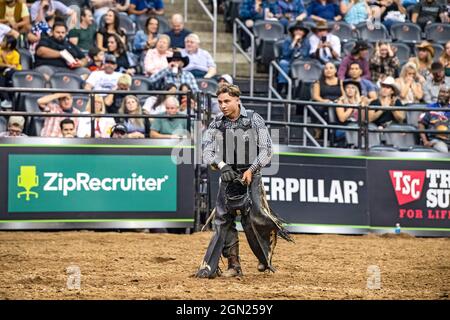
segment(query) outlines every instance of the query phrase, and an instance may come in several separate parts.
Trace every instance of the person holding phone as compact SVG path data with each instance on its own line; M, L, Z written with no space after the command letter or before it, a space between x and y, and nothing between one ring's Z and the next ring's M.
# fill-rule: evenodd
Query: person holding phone
M335 60L340 60L341 50L341 45L340 41L338 37L330 33L331 28L326 21L318 21L312 30L314 34L309 38L310 44L310 54L311 58L317 59L324 64L330 61Z

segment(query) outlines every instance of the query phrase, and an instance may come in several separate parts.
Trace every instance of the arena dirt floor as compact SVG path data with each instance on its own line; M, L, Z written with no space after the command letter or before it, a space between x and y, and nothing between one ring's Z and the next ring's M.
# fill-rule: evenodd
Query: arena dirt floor
M129 232L0 232L0 299L449 299L450 287L450 238L416 238L405 235L377 235L353 236L331 235L294 235L295 244L279 240L273 262L278 271L274 274L260 273L256 270L257 262L246 243L245 236L241 234L241 251L244 276L240 278L201 280L191 277L201 261L211 234L207 232L190 235L161 234ZM367 289L368 266L377 265L381 273L381 289ZM67 288L68 272L67 268L72 265L79 266L81 273L80 290Z

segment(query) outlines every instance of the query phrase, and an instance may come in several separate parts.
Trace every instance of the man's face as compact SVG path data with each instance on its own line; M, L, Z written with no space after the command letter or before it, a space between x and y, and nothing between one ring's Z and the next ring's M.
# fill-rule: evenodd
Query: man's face
M166 109L166 113L169 115L176 115L178 111L178 107L177 106L172 100L168 100L165 105Z
M223 93L218 96L218 100L219 106L223 114L227 117L236 112L237 109L239 109L240 100L239 97L235 97L231 96L227 93Z
M360 53L360 57L364 59L366 59L368 57L369 53L368 49L363 49L365 50L361 50Z
M182 69L184 65L182 60L174 59L176 60L172 60L172 62L176 63L179 69Z
M70 123L65 123L67 124L63 124L61 132L62 132L63 137L67 137L67 138L76 136L75 135L75 128L74 124Z
M53 32L53 36L56 40L60 42L64 41L67 31L66 33L66 28L63 26L58 26L54 28Z
M357 79L361 76L362 72L361 68L358 65L354 64L352 65L351 65L349 70L348 72L349 76L353 79Z
M443 69L432 73L433 80L436 82L439 82L443 80L445 75L445 73Z
M72 107L73 99L71 95L68 95L59 99L60 107L64 110L68 110Z
M92 13L90 10L86 10L85 12L85 16L82 17L82 20L88 25L92 25L94 21Z
M186 38L185 41L185 47L187 51L196 51L199 47L198 43L194 40L191 38Z
M112 138L121 139L127 138L127 133L126 133L122 131L114 131L112 137Z
M441 89L439 92L438 97L437 99L440 104L445 105L449 103L450 93L450 88L449 90L445 89Z
M106 72L104 73L111 74L114 72L116 68L116 64L114 64L110 62L105 62L104 66L104 70Z
M20 136L22 132L22 128L19 126L15 124L13 124L8 126L9 135L12 136Z
M181 22L177 21L172 21L172 28L174 32L175 33L179 33L183 30L184 26L185 25Z

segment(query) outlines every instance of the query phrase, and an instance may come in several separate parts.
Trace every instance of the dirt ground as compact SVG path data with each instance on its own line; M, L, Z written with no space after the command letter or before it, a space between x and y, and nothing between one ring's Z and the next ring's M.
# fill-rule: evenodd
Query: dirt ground
M244 276L240 278L226 279L201 280L190 277L199 265L211 236L210 232L187 235L116 232L71 231L67 232L0 232L0 299L449 299L450 287L450 238L415 238L408 236L383 236L377 235L355 236L329 235L294 235L295 244L279 240L273 260L274 267L278 269L275 274L259 273L256 269L257 262L246 243L245 236L241 234L241 253ZM381 273L381 289L367 289L370 266L377 266ZM81 272L80 289L68 289L67 283L71 273L68 266L77 266Z

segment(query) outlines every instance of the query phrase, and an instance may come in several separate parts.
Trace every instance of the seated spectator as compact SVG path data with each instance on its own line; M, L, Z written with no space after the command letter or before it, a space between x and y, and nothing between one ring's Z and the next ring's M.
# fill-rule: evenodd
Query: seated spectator
M211 78L216 75L217 71L216 65L210 53L205 50L200 48L200 39L198 35L194 33L190 33L185 39L185 49L181 49L181 54L189 58L189 63L184 69L192 73L195 78Z
M103 70L100 70L92 72L87 79L84 88L86 90L113 90L117 86L117 82L122 73L116 72L117 64L115 56L106 53L105 57Z
M390 29L391 25L397 22L405 22L406 18L406 14L407 12L405 8L401 3L401 0L381 0L377 2L380 8L380 18L382 22L386 27L386 28Z
M116 71L126 73L132 75L136 74L136 70L133 65L131 66L125 46L120 39L119 35L113 34L115 35L109 35L107 39L107 50L108 48L107 54L115 56L116 60Z
M180 118L156 118L152 124L151 133L150 138L180 138L187 135L187 120ZM178 99L170 95L165 101L165 108L166 110L165 115L169 116L180 115L179 108L179 104Z
M112 94L107 95L104 99L106 108L106 112L112 114L118 113L123 100L129 93L118 93ZM113 90L127 91L131 91L132 80L131 76L127 74L122 74L117 81L117 85L113 87Z
M337 104L367 106L369 102L368 99L360 94L361 90L360 83L350 80L346 80L343 85L344 87L344 95L337 100ZM359 112L357 108L353 108L337 107L336 112L337 117L340 123L345 124L352 122L357 122L359 117ZM361 117L364 118L363 109L362 111Z
M439 62L444 66L444 70L446 78L449 78L450 76L450 39L445 45L444 51L442 53L439 59Z
M144 63L144 67L145 73L149 76L156 73L163 69L168 67L168 63L167 58L172 56L174 54L170 49L170 37L164 34L159 36L155 48L148 50L145 56Z
M26 137L27 135L23 133L25 121L25 118L21 116L10 116L8 120L7 130L5 132L1 132L0 135L1 138L6 137Z
M415 65L411 63L408 63L403 66L402 70L398 79L396 79L396 83L399 89L399 97L402 104L407 104L420 103L423 97L423 93L422 86L419 81L418 77L418 73Z
M439 91L442 86L450 87L450 78L445 77L444 69L443 65L439 62L434 62L431 66L431 77L427 79L423 87L424 95L423 99L428 104L436 102L438 97Z
M310 47L309 40L307 39L307 35L309 31L302 23L298 22L296 24L292 25L289 29L290 36L284 40L280 55L280 59L279 64L282 70L288 75L290 75L291 64L297 59L306 59L309 57ZM278 92L282 92L284 86L285 88L288 80L284 77L278 74L277 80L278 88L277 86Z
M118 123L120 124L116 124L112 129L110 137L112 138L121 139L128 138L128 132L126 126L123 126L125 125Z
M338 4L333 0L313 0L309 5L307 9L307 13L310 18L316 22L337 21L342 20L342 16Z
M310 56L324 63L334 60L339 60L341 53L341 45L340 41L338 37L330 33L331 28L328 25L326 21L319 21L313 29L312 28L314 34L309 37L310 47Z
M64 115L63 117L45 117L44 125L40 135L43 137L62 137L60 123L63 119L68 117L72 114L79 114L80 112L73 104L73 98L71 94L65 93L57 93L48 95L42 97L37 100L38 106L45 112L54 113L58 113ZM75 131L78 124L78 118L73 118L75 126ZM55 102L57 99L58 103Z
M340 3L340 10L344 17L344 21L350 25L355 26L358 24L372 19L371 14L372 11L370 9L367 2L364 0L342 0Z
M147 118L124 118L121 122L127 129L128 134L128 138L143 138L148 137L149 133L149 122ZM127 95L123 100L121 106L119 110L119 114L142 115L142 109L139 100L136 96L132 95Z
M149 15L164 15L164 4L162 0L148 0L144 1L140 0L131 0L128 10L129 17L135 22L137 22L139 17L145 17Z
M376 83L383 80L389 76L394 77L396 76L400 66L400 62L397 56L394 48L388 43L381 42L376 44L375 49L374 55L370 59L369 68L371 72L372 81Z
M427 41L423 41L421 44L417 45L418 53L417 57L413 57L408 60L415 64L419 74L419 78L422 85L424 84L426 80L430 75L430 69L433 62L435 51L432 45Z
M78 46L83 50L87 52L95 45L94 41L96 33L96 26L95 28L92 12L89 8L85 7L81 9L80 20L80 24L79 28L75 28L70 30L68 36L71 43Z
M89 62L87 67L91 72L93 71L97 71L102 70L104 66L105 52L96 47L92 47L89 51L88 54Z
M54 19L49 21L49 22L53 21L50 25L45 18L45 17L41 20L37 20L33 22L31 26L31 30L27 33L27 39L29 48L29 52L33 55L37 54L36 53L36 48L41 38L46 37L50 37L52 34L52 28L54 24Z
M127 39L125 31L123 28L120 28L120 20L118 12L110 8L105 15L104 19L104 23L100 26L99 30L96 35L96 44L98 48L104 51L108 51L108 38L112 35L116 36L120 39L122 44L125 49L127 44Z
M399 99L397 97L399 94L399 90L395 82L394 78L388 76L381 84L380 95L379 99L377 99L371 102L370 105L377 106L388 107L399 106L403 106ZM390 111L384 110L369 110L369 122L374 122L377 126L381 127L385 127L394 122L399 123L403 123L406 117L405 111L399 110L394 110Z
M361 78L362 73L362 69L359 63L355 62L351 63L347 74L347 78L360 83L361 87L361 95L367 97L369 101L369 102L374 100L377 99L377 87L369 80Z
M276 13L275 18L283 24L287 28L290 23L296 21L303 21L307 17L307 13L302 0L280 0L276 2L278 7ZM267 18L273 18L269 11Z
M180 14L174 14L171 19L171 30L165 33L170 37L170 41L172 48L184 48L185 46L185 40L186 36L190 34L192 32L189 30L184 28L184 20L182 15Z
M107 0L90 0L90 4L93 9L94 7L94 18L97 26L101 26L101 19L103 15L107 14L107 13L110 9L114 9L119 1Z
M187 114L188 100L189 98L190 102L191 114L193 114L196 109L197 105L197 103L193 94L192 91L191 87L187 84L184 83L180 85L179 91L184 92L190 92L187 94L178 96L179 102L179 112L182 114Z
M6 35L10 35L17 39L19 37L19 33L18 32L7 25L2 23L0 23L0 43Z
M20 53L16 50L17 44L17 40L11 35L6 35L1 42L0 47L0 87L13 87L12 81L12 77L14 73L18 70L23 70L20 61ZM11 98L11 94L4 92L0 92L0 98L2 101L0 105L2 108L6 108L8 109L12 107Z
M67 28L65 24L61 22L55 22L53 29L53 33L52 37L46 37L41 39L37 47L36 53L35 70L43 74L48 80L54 72L73 72L85 78L89 75L90 71L85 67L88 61L81 49L66 40ZM68 59L66 55L70 56Z
M134 39L133 49L135 53L139 54L146 53L147 50L155 48L159 36L158 32L159 26L159 20L155 17L149 17L145 24L145 29L137 31L136 35Z
M185 71L183 68L189 64L189 57L182 56L180 52L176 51L172 57L168 57L167 59L169 66L152 75L149 79L152 83L157 84L161 82L163 86L169 83L174 83L178 88L182 83L186 83L190 85L194 93L200 92L196 81L193 75L189 71Z
M443 5L435 0L424 0L415 5L413 12L411 16L411 21L421 26L422 30L424 30L427 24L436 23L448 23L448 16L445 5Z
M116 124L114 119L109 117L99 117L91 118L83 117L79 119L77 134L79 138L91 138L91 122L94 122L94 126L95 138L109 138L112 130L112 127ZM106 111L105 104L102 97L99 95L94 95L95 114L105 114ZM91 114L91 103L89 102L86 107L85 114Z
M119 12L124 13L122 14L127 14L130 4L130 0L116 0L115 3L115 9Z
M26 33L30 30L31 26L30 16L27 4L19 0L5 0L0 3L0 23L8 25L12 29L21 33Z
M64 118L60 123L60 130L63 138L75 138L77 137L76 132L75 123L72 119L68 118Z
M76 26L78 22L78 17L76 11L70 8L63 3L59 1L53 0L39 0L34 2L31 6L29 11L32 23L46 22L50 25L53 25L56 15L70 17L69 22L67 25L69 30L70 30Z
M333 63L329 62L325 64L325 65L321 75L318 81L314 82L312 86L312 100L314 101L326 103L332 103L334 102L343 95L343 89L342 82L337 76L337 72L336 67ZM327 109L326 107L322 109L325 111Z
M355 47L351 50L350 54L344 57L339 67L338 73L338 77L342 80L344 80L348 71L349 67L351 63L356 62L361 66L363 71L362 78L369 80L371 79L371 76L369 68L368 55L368 49L369 49L368 45L365 41L359 40L355 43Z
M143 109L143 113L146 114L151 115L163 113L166 111L164 101L169 96L165 94L161 94L157 96L151 96L147 98L144 104ZM164 91L172 92L176 92L177 88L175 84L173 83L168 83L164 89ZM153 122L154 119L149 120Z
M432 103L426 106L432 110L422 113L419 119L419 129L422 130L427 129L439 131L443 133L419 133L424 146L432 148L445 153L449 152L450 140L450 111L440 111L439 108L450 108L450 93L449 87L442 86L439 92L438 98L436 103Z
M259 20L263 20L275 17L278 11L278 5L277 1L252 0L251 0L243 0L239 10L239 18L244 22L247 27L251 29L253 26L255 21Z

